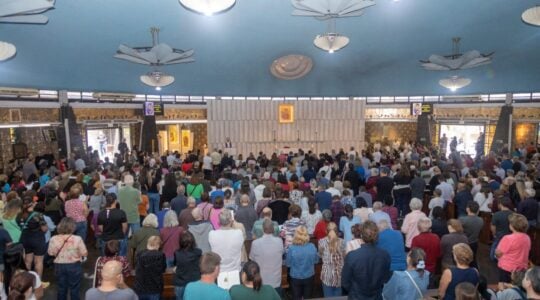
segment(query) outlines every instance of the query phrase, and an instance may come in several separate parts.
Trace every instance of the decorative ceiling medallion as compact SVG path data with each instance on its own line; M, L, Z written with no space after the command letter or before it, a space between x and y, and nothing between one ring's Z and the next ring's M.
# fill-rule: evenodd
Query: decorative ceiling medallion
M17 23L40 24L46 24L48 21L48 17L41 14L50 9L54 8L55 0L0 0L0 22L7 23Z
M277 78L285 80L291 80L298 79L303 77L311 71L313 64L312 59L306 56L294 54L281 57L273 61L273 62L270 68L271 73Z
M522 19L525 23L536 26L540 26L540 6L538 6L530 8L523 12L522 17Z
M234 6L236 2L235 0L179 0L180 4L189 10L202 14L209 16L222 12L226 11Z
M6 42L0 41L0 61L4 61L9 59L13 57L16 53L16 47L12 44Z

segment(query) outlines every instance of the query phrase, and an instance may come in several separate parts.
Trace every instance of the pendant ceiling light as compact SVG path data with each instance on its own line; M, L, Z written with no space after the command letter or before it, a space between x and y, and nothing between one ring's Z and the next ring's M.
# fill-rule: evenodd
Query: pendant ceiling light
M0 61L4 61L9 59L13 57L16 53L16 47L12 44L5 42L0 41Z
M457 91L457 90L467 86L472 82L471 79L457 76L451 76L451 77L439 80L439 84L442 86L449 89L453 92Z
M343 48L349 44L349 38L336 32L336 27L335 20L336 19L332 18L328 20L328 24L327 33L320 35L316 36L313 42L315 46L329 53L333 53Z
M209 16L222 12L226 11L235 5L236 1L234 0L179 0L180 4L186 8L192 11Z
M350 40L347 36L341 35L337 33L328 33L321 35L317 35L313 42L315 46L329 53L333 53L343 48L348 45Z
M522 17L522 19L525 23L536 26L540 26L540 6L538 6L530 8L523 12Z
M144 75L140 76L140 80L145 84L149 86L155 87L160 91L161 87L167 86L171 84L175 81L174 77L165 73L164 73L157 70L148 73Z
M303 77L311 71L313 64L312 59L306 56L302 55L287 55L274 60L270 68L271 73L277 78L285 80L291 80L298 79Z

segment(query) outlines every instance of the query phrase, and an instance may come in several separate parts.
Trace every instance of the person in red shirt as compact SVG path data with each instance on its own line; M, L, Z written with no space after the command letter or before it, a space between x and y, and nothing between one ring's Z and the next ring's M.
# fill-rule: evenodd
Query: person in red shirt
M314 230L313 235L317 240L318 241L326 237L326 231L327 225L331 222L332 218L332 212L327 209L322 212L322 217L323 217L316 225Z
M438 259L441 256L440 239L436 234L430 232L432 224L431 219L424 217L418 221L418 228L421 233L412 239L411 248L419 248L423 249L426 254L425 264L427 269L430 273L430 277L435 274ZM430 279L430 286L433 281Z

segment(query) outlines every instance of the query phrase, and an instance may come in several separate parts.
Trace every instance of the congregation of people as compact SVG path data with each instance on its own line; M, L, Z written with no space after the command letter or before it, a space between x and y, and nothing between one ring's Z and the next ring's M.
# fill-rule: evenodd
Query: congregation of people
M57 299L116 299L160 299L165 287L164 274L171 274L176 299L309 299L315 296L332 297L346 296L350 299L419 299L431 297L444 299L540 299L540 268L531 263L538 259L532 246L536 233L540 192L540 155L535 147L504 148L484 155L482 147L474 158L444 144L429 147L414 143L385 141L368 145L366 150L358 151L353 148L318 154L300 149L287 153L230 156L227 152L216 149L208 153L192 152L184 154L168 152L161 156L125 149L112 161L100 159L98 150L56 159L52 155L32 156L20 162L14 161L0 178L2 222L0 230L0 299L40 299L52 284L57 290ZM489 255L491 267L479 264L479 255ZM42 281L46 267L54 267L48 282ZM84 291L81 286L84 280L92 280L92 288ZM487 275L497 279L496 285L487 285ZM94 274L84 273L83 266L90 264ZM486 274L495 269L498 274Z

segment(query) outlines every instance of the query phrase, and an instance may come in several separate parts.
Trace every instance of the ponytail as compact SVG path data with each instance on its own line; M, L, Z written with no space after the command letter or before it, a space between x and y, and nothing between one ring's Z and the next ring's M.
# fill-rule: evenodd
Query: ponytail
M249 261L243 265L242 271L246 276L246 281L251 282L252 282L253 288L257 292L261 290L262 284L262 278L260 274L260 270L259 266L256 262L252 261Z
M424 251L420 248L414 248L409 252L409 256L411 264L416 270L419 275L420 278L423 278L425 271L425 258L426 256Z
M327 226L327 233L329 248L330 254L335 254L339 252L339 238L337 234L337 226L334 222L330 222Z

